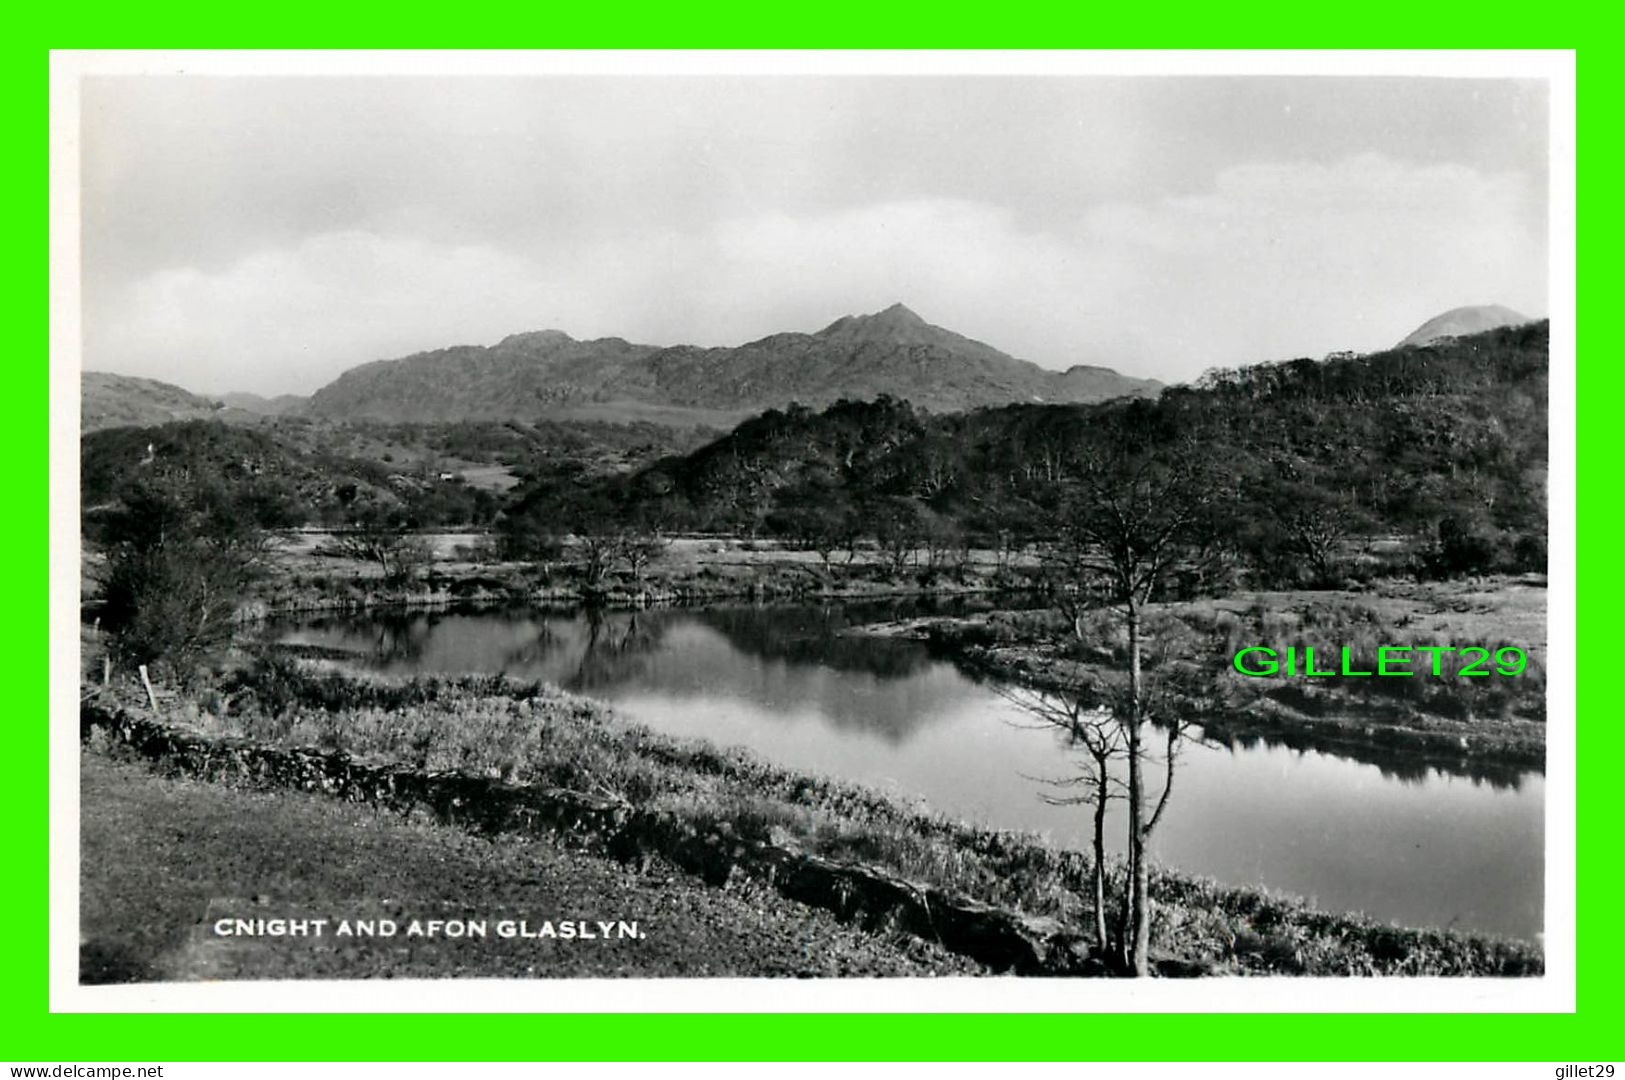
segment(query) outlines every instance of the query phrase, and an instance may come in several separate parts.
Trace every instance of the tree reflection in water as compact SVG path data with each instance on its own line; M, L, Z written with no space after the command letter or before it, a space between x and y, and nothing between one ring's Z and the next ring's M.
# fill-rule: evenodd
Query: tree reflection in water
M648 660L662 645L661 625L667 621L634 610L628 613L609 614L598 608L586 608L583 613L586 624L586 641L574 674L563 683L564 689L583 694L604 688L621 685L640 674L646 668Z
M847 633L854 627L898 617L896 604L864 611L852 606L827 606L820 608L792 608L774 607L701 609L692 613L699 622L722 633L736 650L747 655L831 668L841 672L862 673L882 679L901 679L921 672L932 663L928 649L918 642Z
M506 673L520 679L549 681L577 693L610 698L629 688L677 697L714 693L755 703L765 722L791 722L811 708L832 728L869 734L901 746L963 697L963 683L990 683L987 675L947 663L923 643L850 632L865 624L974 610L978 602L900 600L814 606L771 604L637 610L511 608L500 610L433 612L376 611L354 616L330 616L267 630L269 636L287 638L365 655L370 665L383 670L429 674ZM1416 787L1436 775L1466 778L1502 790L1519 790L1531 767L1358 743L1334 743L1311 733L1217 729L1207 733L1209 743L1241 752L1260 747L1317 752L1377 767L1385 778Z
M433 631L435 616L423 613L383 612L376 616L371 625L373 658L381 665L412 664L421 660Z
M566 645L555 630L551 619L544 618L532 624L533 629L528 636L504 652L500 673L520 672L543 663L553 654Z

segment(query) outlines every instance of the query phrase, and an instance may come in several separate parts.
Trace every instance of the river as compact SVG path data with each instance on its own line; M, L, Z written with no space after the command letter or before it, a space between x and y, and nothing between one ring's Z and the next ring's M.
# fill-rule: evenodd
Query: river
M862 622L923 613L918 604L827 606L733 606L624 612L547 614L534 611L391 613L284 621L268 627L276 640L348 649L368 668L391 673L506 672L612 702L625 715L660 731L749 748L775 763L867 784L954 816L1001 828L1038 832L1065 846L1088 846L1087 808L1053 803L1068 790L1044 782L1074 776L1079 765L1052 731L1037 729L1019 707L918 643L844 633ZM1476 930L1534 939L1542 928L1544 775L1513 768L1471 775L1397 756L1365 759L1256 743L1241 745L1190 744L1182 751L1168 811L1153 843L1156 859L1184 871L1303 896L1330 910L1357 910L1402 924ZM1122 822L1114 817L1110 835L1120 849Z

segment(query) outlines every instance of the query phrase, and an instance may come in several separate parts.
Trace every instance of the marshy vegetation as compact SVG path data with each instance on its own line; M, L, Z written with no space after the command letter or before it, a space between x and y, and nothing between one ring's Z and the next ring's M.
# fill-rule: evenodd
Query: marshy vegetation
M1186 703L1211 734L1232 737L1291 730L1313 744L1317 735L1329 744L1359 743L1538 766L1544 762L1547 682L1544 577L1435 583L1382 582L1358 591L1239 593L1220 598L1157 603L1147 613L1148 663L1199 689ZM1086 688L1126 663L1127 633L1110 612L1088 612L1078 624L1051 607L924 619L887 630L921 638L991 674L1046 688ZM1493 651L1504 644L1524 649L1528 662L1516 676L1464 677L1457 673L1465 663L1460 656L1445 656L1440 676L1387 677L1245 676L1232 666L1237 651L1258 645L1336 656L1347 646L1353 668L1374 671L1379 647L1459 647L1465 643Z

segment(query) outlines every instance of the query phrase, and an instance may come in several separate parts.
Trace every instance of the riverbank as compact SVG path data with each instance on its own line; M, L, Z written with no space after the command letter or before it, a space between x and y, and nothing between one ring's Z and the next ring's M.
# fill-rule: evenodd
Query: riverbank
M1077 944L1090 922L1087 858L1022 835L981 829L905 806L873 791L768 765L748 754L662 736L628 723L601 704L542 686L479 678L410 681L366 679L279 660L236 674L206 696L166 703L167 719L209 739L248 739L259 745L301 747L409 768L418 774L482 777L508 791L569 790L659 818L659 829L645 830L655 847L620 847L619 858L658 856L663 835L686 851L709 844L723 861L707 869L720 884L739 879L785 883L796 876L787 872L782 851L813 862L825 878L901 896L930 891L974 912L980 904L1014 915L1016 932ZM1209 974L1529 974L1541 970L1540 950L1524 943L1443 931L1399 929L1356 916L1323 913L1297 901L1159 870L1154 880L1153 953L1164 971ZM1066 964L1076 974L1104 968L1085 949Z
M614 608L700 604L742 600L802 600L857 601L904 597L978 596L1035 589L1041 584L1032 560L997 560L992 553L972 551L934 561L920 555L912 565L900 566L873 550L824 558L813 552L788 548L776 542L683 538L669 541L636 576L622 569L589 584L578 565L568 562L509 562L495 558L481 538L459 535L424 538L432 560L408 585L387 585L379 567L339 554L315 535L302 535L276 551L268 575L241 609L247 619L299 613L352 612L379 609L429 610L464 605L523 603L553 607L589 604Z
M1385 762L1398 752L1471 774L1498 767L1545 767L1546 603L1544 578L1526 577L1428 584L1386 581L1360 591L1247 592L1217 599L1150 605L1145 614L1147 671L1203 686L1204 692L1189 718L1200 723L1207 737L1223 742L1258 739ZM856 628L852 632L924 641L969 671L1042 690L1098 695L1126 670L1126 633L1110 612L1093 612L1076 628L1051 610L1027 610L926 617ZM1441 674L1404 677L1247 677L1234 669L1235 652L1258 644L1336 656L1347 646L1356 670L1374 671L1379 646L1444 647L1516 645L1527 653L1527 665L1516 676L1459 676L1460 658L1449 659Z

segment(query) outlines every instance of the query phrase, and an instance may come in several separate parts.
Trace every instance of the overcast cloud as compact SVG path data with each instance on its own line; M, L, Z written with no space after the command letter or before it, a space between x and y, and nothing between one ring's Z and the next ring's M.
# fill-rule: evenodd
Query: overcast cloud
M306 79L149 77L87 80L82 101L85 367L161 378L197 391L308 392L360 362L543 328L656 343L733 344L903 302L929 320L1052 368L1085 361L1174 382L1216 365L1388 346L1428 317L1460 304L1502 303L1536 317L1546 314L1546 94L1540 82L1444 79L746 78Z

